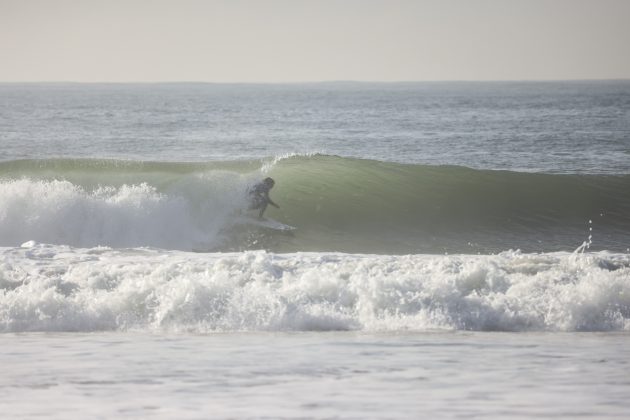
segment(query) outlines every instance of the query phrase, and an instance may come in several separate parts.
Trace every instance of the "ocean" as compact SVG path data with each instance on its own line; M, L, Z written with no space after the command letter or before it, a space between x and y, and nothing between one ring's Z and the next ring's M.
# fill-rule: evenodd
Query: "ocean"
M630 129L630 81L482 82L251 84L164 83L160 84L0 84L0 359L2 363L0 413L8 418L314 418L626 418L630 413ZM281 207L268 207L265 216L295 229L278 230L258 221L249 207L249 190L267 176L277 181L269 196Z

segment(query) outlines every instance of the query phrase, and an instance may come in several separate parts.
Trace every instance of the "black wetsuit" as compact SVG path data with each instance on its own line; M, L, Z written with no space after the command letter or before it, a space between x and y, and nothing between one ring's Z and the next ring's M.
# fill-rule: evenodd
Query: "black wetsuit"
M258 209L268 204L269 198L268 194L269 194L270 187L263 183L259 183L254 186L249 190L250 202L250 209Z
M278 207L269 197L269 192L273 185L270 185L263 182L255 185L249 190L249 195L250 201L249 210L260 209L259 217L263 218L262 217L269 203L273 205L273 206Z

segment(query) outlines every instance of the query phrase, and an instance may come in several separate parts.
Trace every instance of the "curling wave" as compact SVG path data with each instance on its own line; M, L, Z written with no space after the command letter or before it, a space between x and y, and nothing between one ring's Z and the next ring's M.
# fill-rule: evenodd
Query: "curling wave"
M315 251L370 252L383 254L464 252L485 253L517 248L529 252L571 251L585 241L597 249L625 252L630 246L630 175L596 175L550 174L478 170L462 167L401 164L321 155L293 156L264 161L189 163L70 159L9 161L0 163L0 246L16 246L28 240L85 247L101 245L119 247L151 246L167 249L221 251L260 249L283 252ZM267 173L278 181L271 194L282 209L269 209L267 216L298 228L293 234L243 224L240 215L247 207L246 190Z

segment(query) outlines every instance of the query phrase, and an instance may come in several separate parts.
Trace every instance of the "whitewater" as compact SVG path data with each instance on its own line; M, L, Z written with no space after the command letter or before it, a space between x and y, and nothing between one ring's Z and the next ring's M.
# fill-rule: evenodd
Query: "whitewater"
M0 410L10 418L126 417L183 418L508 418L552 417L623 418L629 412L630 252L630 83L616 82L329 84L277 85L147 84L0 84L0 357L2 368ZM283 232L253 223L247 192L267 175L277 180L271 196L281 207L268 209L264 216L297 228Z
M78 331L224 332L241 331L358 331L379 332L446 330L501 331L626 331L630 329L630 256L604 253L586 255L561 253L537 255L508 252L491 256L431 256L427 255L381 256L358 254L316 253L272 254L262 251L198 255L149 249L130 250L105 248L79 249L27 242L19 248L4 249L1 256L3 294L0 308L1 330L5 332L45 331L61 332Z

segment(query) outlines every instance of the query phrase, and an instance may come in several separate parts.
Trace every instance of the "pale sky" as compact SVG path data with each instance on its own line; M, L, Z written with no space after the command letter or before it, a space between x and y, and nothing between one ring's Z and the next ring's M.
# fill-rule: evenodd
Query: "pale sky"
M630 0L256 0L0 0L0 81L150 82L161 81L254 82L297 82L346 80L369 81L484 80L630 79Z

